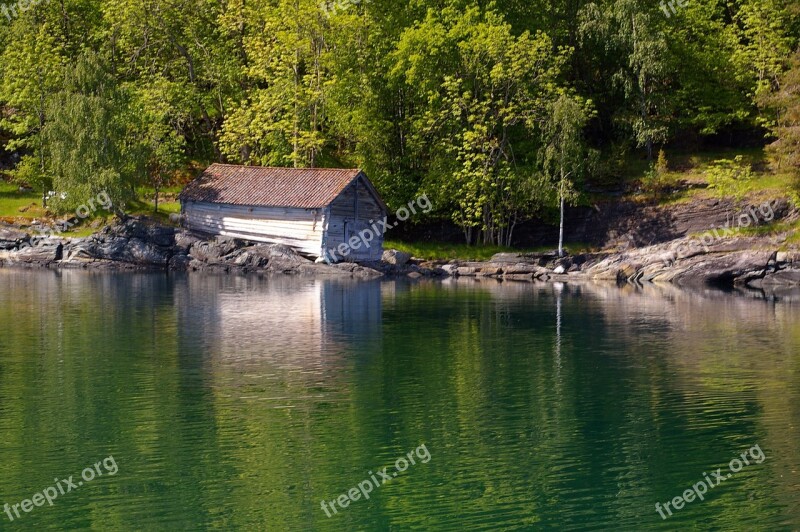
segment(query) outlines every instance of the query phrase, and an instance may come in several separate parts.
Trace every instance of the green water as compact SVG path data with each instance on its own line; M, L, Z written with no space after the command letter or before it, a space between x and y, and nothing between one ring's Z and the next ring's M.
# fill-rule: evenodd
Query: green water
M716 292L683 292L667 288L622 289L609 285L563 286L464 282L409 284L400 282L342 283L300 279L37 272L0 270L0 504L16 504L72 475L76 485L83 469L112 456L117 474L100 464L102 475L13 520L0 512L1 530L82 529L109 530L399 530L648 529L797 530L800 526L800 308L798 300L768 301ZM692 486L756 444L767 458L750 464L664 520L654 509ZM386 466L391 479L328 518L320 501L333 501ZM394 464L410 452L416 463L399 473Z

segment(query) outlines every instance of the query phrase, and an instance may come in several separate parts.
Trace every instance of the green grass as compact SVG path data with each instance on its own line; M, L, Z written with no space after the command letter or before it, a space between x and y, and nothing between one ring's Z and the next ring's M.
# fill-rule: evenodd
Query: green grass
M65 216L56 216L41 207L41 195L36 192L20 192L17 185L0 180L0 218L4 218L10 222L28 222L34 219L61 219ZM137 191L144 200L138 200L132 203L126 210L131 215L144 214L155 218L164 223L169 223L169 214L180 212L180 203L172 199L180 192L181 186L164 189L162 193L168 196L169 201L164 201L162 194L157 214L153 212L153 189L141 189ZM84 237L94 233L103 227L92 228L89 224L99 217L105 217L110 220L110 213L99 212L83 224L62 233L66 237Z
M9 218L40 218L46 215L45 210L41 208L41 198L39 194L35 192L20 192L17 185L0 180L0 217ZM19 210L29 207L25 212Z
M634 200L649 200L656 199L660 205L672 205L704 199L718 199L733 197L767 200L787 197L793 186L793 177L785 173L776 173L769 167L767 156L762 148L753 149L721 150L698 153L666 152L669 169L660 179L676 190L670 193L658 193L646 189L648 164L642 158L629 160L624 177L626 182L630 185L638 182L644 185L644 190L632 193L627 198ZM731 160L740 155L743 162L752 167L752 178L733 182L723 189L717 188L708 188L708 171L715 161L727 159Z
M409 253L416 258L431 260L449 260L484 261L490 259L494 254L504 252L527 253L534 253L554 250L556 246L522 249L503 246L469 246L465 244L457 244L434 242L421 242L411 243L392 240L386 240L383 245L384 249L395 249ZM576 253L587 249L586 244L574 243L564 246L569 252Z
M180 213L180 203L176 201L159 201L158 211L154 213L154 204L152 201L139 199L131 203L126 210L127 215L144 215L155 219L162 223L170 225L174 225L169 219L169 214Z
M800 220L793 221L784 221L776 222L765 225L750 227L743 227L738 229L738 234L742 236L749 236L758 237L769 236L788 233L787 239L781 249L785 249L800 244Z

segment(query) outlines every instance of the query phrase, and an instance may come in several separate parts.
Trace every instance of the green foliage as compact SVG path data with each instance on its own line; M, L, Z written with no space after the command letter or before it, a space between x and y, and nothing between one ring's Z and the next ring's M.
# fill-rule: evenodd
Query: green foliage
M789 55L800 39L800 7L788 0L690 1L668 19L655 3L642 0L533 1L416 0L410 3L371 0L326 13L318 0L271 0L263 2L201 0L179 3L163 0L65 0L35 4L0 29L0 132L4 151L19 161L13 177L38 189L70 191L56 206L63 210L106 187L121 205L145 184L158 193L180 170L214 161L291 166L340 166L364 168L393 209L427 191L441 213L460 224L469 242L510 243L515 225L554 203L556 158L547 124L552 122L552 106L564 95L583 106L586 114L571 136L602 150L602 165L590 173L588 164L574 166L562 194L573 202L584 178L616 188L630 173L631 149L649 156L634 173L637 180L655 155L654 146L699 140L707 135L769 127L775 141L770 148L778 171L794 172L797 165L796 74ZM81 85L76 79L90 57L101 58L97 72ZM671 175L659 171L643 181L644 188L664 189Z
M580 13L580 32L583 45L593 47L606 62L613 58L614 67L610 72L610 89L619 91L624 103L616 113L615 122L630 132L637 147L647 147L648 159L652 158L653 144L666 141L668 118L671 110L668 96L669 56L668 43L657 22L664 17L652 13L653 6L638 0L614 0L608 4L588 3Z
M722 159L714 161L704 172L704 176L708 184L709 188L718 190L725 195L730 195L735 197L741 199L746 191L746 187L754 177L751 165L745 161L741 155L737 155L734 159Z
M543 118L549 101L555 97L558 75L568 56L568 50L555 50L550 39L544 34L531 35L528 31L514 37L509 24L495 11L470 7L463 11L449 8L439 12L430 10L425 19L403 33L394 56L393 74L419 103L421 111L410 123L411 146L431 159L432 172L427 184L437 198L451 202L453 220L463 228L468 244L476 239L474 229L482 234L483 243L510 242L515 222L536 206L533 195L537 190L535 169L515 155L518 146L523 145Z
M592 158L583 138L583 130L592 114L591 103L563 94L547 108L547 117L542 126L542 134L543 146L541 151L542 169L554 192L553 197L571 204L575 202L578 196L576 185L580 184L589 169Z
M800 193L800 49L791 57L787 71L781 75L771 92L762 94L760 102L770 114L771 132L775 139L768 147L768 152L771 156L773 164L777 171L785 171L791 174L794 181L794 191L795 204L800 205L797 198Z
M470 261L489 260L494 254L505 252L527 252L531 253L552 251L552 246L533 249L526 249L512 248L508 246L492 245L478 245L456 244L437 242L418 242L412 243L390 240L386 240L384 244L384 249L395 249L409 253L414 257L429 260L465 260ZM574 243L566 247L573 253L589 248L584 244Z
M53 200L54 209L62 212L71 211L103 192L107 193L117 208L121 210L134 196L133 182L142 175L146 157L139 142L130 138L132 124L137 123L129 104L129 96L120 88L102 60L92 53L82 56L65 74L64 88L48 99L47 113L50 118L42 132L48 172L52 177L54 189L57 193Z
M41 166L39 158L31 155L25 155L12 172L12 178L15 183L21 186L29 186L40 191L48 191L52 189L52 181L50 177L47 173L42 172Z
M668 171L668 163L664 149L663 148L658 151L658 157L655 166L655 170L657 174L661 176L665 175Z

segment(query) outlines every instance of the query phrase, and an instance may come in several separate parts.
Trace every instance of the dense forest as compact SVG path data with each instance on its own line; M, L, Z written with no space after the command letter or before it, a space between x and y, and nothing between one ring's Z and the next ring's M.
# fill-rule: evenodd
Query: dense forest
M213 161L272 166L339 166L364 168L392 208L426 192L440 215L460 225L468 242L509 243L515 224L560 201L573 202L587 181L608 185L631 156L656 163L664 146L696 150L710 143L767 145L776 163L800 172L800 3L795 0L703 0L648 2L637 0L500 0L488 3L465 0L412 0L407 3L385 0L24 0L0 7L0 130L9 178L40 191L63 191L51 199L52 209L68 211L103 190L122 206L143 186L159 189Z

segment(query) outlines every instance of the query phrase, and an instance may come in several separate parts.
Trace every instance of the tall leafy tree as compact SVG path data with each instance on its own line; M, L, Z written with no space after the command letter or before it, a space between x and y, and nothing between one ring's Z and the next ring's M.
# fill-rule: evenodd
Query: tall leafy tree
M668 45L660 27L662 16L654 13L655 6L638 0L613 0L606 3L590 3L580 13L582 42L584 49L588 46L601 56L610 56L611 71L608 77L613 89L622 91L624 105L617 114L616 121L630 131L637 146L645 148L649 160L653 159L654 145L667 139L669 112L669 92ZM604 59L600 64L609 63L608 59Z
M225 122L221 141L223 153L230 159L259 164L302 166L315 166L325 143L324 126L326 85L329 81L329 70L325 65L327 16L317 0L278 0L277 5L253 4L245 8L252 30L244 37L244 48L250 66L246 72L254 87L244 99L236 104Z
M41 20L40 13L26 13L12 24L8 43L0 56L0 99L6 103L6 112L0 121L0 127L11 132L13 136L4 148L10 152L18 151L25 154L16 172L17 179L38 189L42 194L43 205L46 205L46 195L52 185L51 177L46 171L45 148L43 144L42 132L48 119L47 100L62 84L63 49L53 34L53 24Z
M129 95L125 93L111 74L106 63L97 54L87 53L66 69L63 88L48 99L47 108L49 119L42 131L48 171L52 177L54 189L58 193L52 201L56 209L62 211L73 210L101 192L107 193L117 208L122 209L135 195L135 183L144 173L146 154L131 125L136 123L135 111L131 108Z
M800 49L792 55L787 71L778 77L774 90L768 94L762 95L761 100L762 105L771 111L773 118L771 122L771 133L775 140L767 147L778 169L790 172L795 178L797 192L800 192Z
M528 206L517 191L527 189L524 182L532 174L529 161L518 157L517 150L528 142L556 89L558 75L567 55L566 50L555 50L547 35L524 33L516 37L501 15L493 11L471 7L461 11L449 7L441 12L429 11L427 17L402 35L395 56L394 74L403 79L407 87L416 92L416 99L424 108L410 120L414 137L413 146L420 154L428 150L431 161L431 187L437 189L440 198L448 198L454 203L453 220L463 228L466 242L473 242L478 234L484 243L509 242L517 216Z

